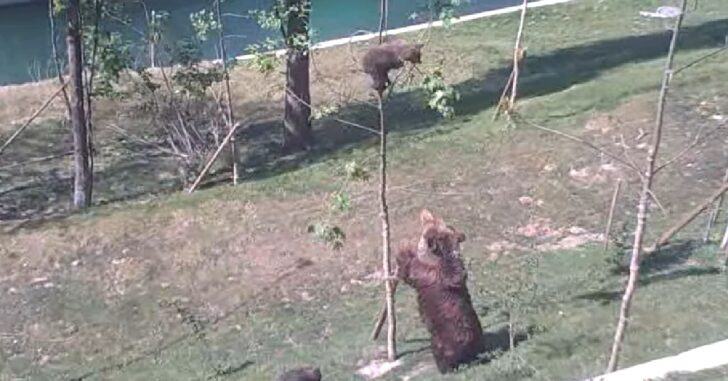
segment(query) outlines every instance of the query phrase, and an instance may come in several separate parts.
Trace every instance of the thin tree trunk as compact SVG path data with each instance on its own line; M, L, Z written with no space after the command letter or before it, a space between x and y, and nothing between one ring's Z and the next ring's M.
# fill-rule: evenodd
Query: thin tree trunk
M287 36L284 36L289 44L287 51L286 81L283 147L288 152L309 149L313 143L313 137L310 120L311 112L307 105L311 104L310 89L310 64L309 49L300 47L292 46L290 41L294 36L308 33L309 14L307 11L289 12L287 23ZM290 7L295 6L301 9L307 6L307 0L286 0L286 4Z
M386 323L388 310L386 300L381 309L376 322L373 330L370 337L373 341L378 339L385 322ZM398 286L398 281L393 282L392 292L393 296L395 294Z
M67 44L71 91L71 113L70 117L73 135L74 149L74 179L73 204L75 208L85 208L91 205L91 193L92 189L90 159L86 119L84 108L84 97L82 43L80 11L80 0L69 0L67 9L68 19Z
M86 87L85 94L85 110L86 114L85 119L87 132L86 134L89 158L89 183L91 184L88 197L90 201L92 199L94 166L95 152L93 144L94 139L93 122L92 94L93 94L99 38L99 27L102 11L102 4L101 0L94 0L94 22L92 44L91 62L88 64L83 61L84 57L82 56L83 67L89 67L89 72L85 82Z
M518 32L517 31L516 41L514 49L513 75L512 86L509 102L509 110L512 110L514 106L517 94L517 88L519 76L519 70L520 62L523 57L523 50L522 45L523 35L528 5L528 0L523 0L522 8Z
M150 63L150 67L155 69L156 65L156 45L154 42L150 42L149 45Z
M50 34L52 53L52 57L56 70L58 80L60 85L63 86L63 98L66 106L68 119L70 119L71 109L70 99L65 87L66 83L63 77L63 72L59 57L56 37L55 18L54 0L48 0L48 13Z
M227 63L227 53L224 38L224 25L222 20L220 0L215 0L215 7L219 29L219 46L221 57L224 77L226 96L226 106L227 110L226 123L229 131L235 126L235 122L231 95L230 78ZM230 140L231 157L233 166L232 170L233 184L237 186L239 177L238 164L238 153L235 133L233 134Z
M388 325L387 338L387 352L389 361L395 361L397 357L396 344L396 319L394 305L394 288L391 270L390 245L390 239L389 216L386 193L387 187L387 131L385 125L384 113L382 97L382 93L378 93L378 102L380 125L380 215L382 226L383 271L385 278L385 298L387 310L387 321Z
M387 29L388 13L388 0L380 0L380 9L379 32L379 44L383 44L384 40L385 33Z
M609 245L614 214L615 209L621 187L622 180L621 178L617 180L613 194L609 211L608 216L605 232L604 251L608 250Z
M703 243L708 243L710 239L710 234L715 223L720 213L723 203L724 196L722 194L716 202L715 206L709 216L706 228L703 239ZM728 183L728 169L727 169L724 176L723 181L724 183Z
M681 12L676 21L664 70L662 84L658 100L656 120L652 135L652 141L646 160L646 167L642 182L642 188L638 208L637 220L630 264L630 273L620 309L619 318L615 333L614 340L607 369L608 374L618 369L619 357L630 316L630 310L639 277L641 254L647 220L647 215L656 160L661 142L666 99L671 81L674 57L679 32L686 8L687 0L682 0Z
M720 248L725 251L724 264L723 263L724 270L725 272L728 268L728 224L727 224L721 241Z

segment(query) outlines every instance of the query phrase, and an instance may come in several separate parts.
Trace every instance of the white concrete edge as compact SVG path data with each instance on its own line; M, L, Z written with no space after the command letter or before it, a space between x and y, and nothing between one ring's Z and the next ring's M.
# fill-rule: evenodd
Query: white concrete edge
M665 377L671 373L692 373L728 365L728 340L721 341L692 349L674 356L667 357L655 360L586 380L584 381L640 381L657 379Z
M366 41L378 38L378 33L367 33L365 34L352 36L325 41L318 43L312 46L312 50L322 49L354 43ZM518 12L522 9L521 5L508 7L461 16L453 20L451 24L457 24L489 17L511 13ZM424 30L431 27L438 28L443 27L444 23L438 20L437 21L419 24L388 30L386 31L386 35L396 35ZM572 2L575 0L542 0L528 4L528 9ZM251 54L236 56L236 60L249 60L255 56ZM273 52L277 56L282 56L285 52L284 48Z

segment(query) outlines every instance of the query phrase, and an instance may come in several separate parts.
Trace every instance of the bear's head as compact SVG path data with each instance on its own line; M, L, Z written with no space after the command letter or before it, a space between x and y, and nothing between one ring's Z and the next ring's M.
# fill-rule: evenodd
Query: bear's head
M451 257L459 258L460 254L460 245L466 238L464 234L449 226L441 219L433 215L430 211L425 209L421 212L420 217L422 228L422 232L420 240L417 246L417 256L421 259L435 259Z
M422 49L424 46L424 44L419 44L407 45L403 51L400 58L404 61L407 61L413 64L420 64L421 62Z

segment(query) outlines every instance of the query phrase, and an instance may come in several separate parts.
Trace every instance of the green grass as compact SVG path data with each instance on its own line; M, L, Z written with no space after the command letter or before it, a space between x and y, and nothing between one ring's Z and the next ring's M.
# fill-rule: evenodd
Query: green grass
M298 364L317 364L326 378L336 380L356 380L355 371L359 360L369 358L383 344L369 341L370 322L381 304L377 301L378 289L369 287L338 295L337 289L309 288L313 300L305 302L269 302L251 310L235 323L224 323L201 338L194 337L161 353L107 375L108 379L201 379L215 374L216 370L241 368L230 379L267 380L282 369ZM558 380L577 379L597 374L604 370L618 306L621 276L614 274L607 265L609 255L594 247L580 250L552 253L542 258L537 269L538 296L529 307L532 312L521 322L536 331L513 352L482 365L474 365L455 375L442 377L432 367L417 379L480 380ZM667 253L660 263L647 264L635 304L622 362L625 366L680 352L725 337L724 328L728 322L728 277L716 270L715 247L708 247L694 252ZM398 293L399 337L403 365L383 379L395 380L431 359L427 345L428 336L418 318L413 293L408 290ZM493 288L493 279L498 279L503 267L478 260L479 252L467 252L471 262L470 288L487 332L493 333L503 327L504 321L492 298L484 297L477 291L481 288ZM689 256L691 264L684 263Z

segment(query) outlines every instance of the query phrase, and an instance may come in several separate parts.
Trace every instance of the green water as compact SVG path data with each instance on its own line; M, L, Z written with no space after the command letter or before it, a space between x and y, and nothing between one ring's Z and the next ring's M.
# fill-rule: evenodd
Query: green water
M0 85L26 82L49 77L53 72L50 60L50 44L46 2L42 0L28 4L0 7L0 81ZM312 24L317 41L347 36L360 30L373 31L378 28L379 0L313 0ZM209 6L209 0L146 0L150 9L165 10L171 14L166 38L171 41L191 35L189 14ZM263 38L266 34L249 19L231 16L226 16L224 21L226 25L227 44L232 54L241 54L247 45ZM389 27L394 28L429 20L430 15L425 10L429 0L390 0ZM263 9L271 5L271 0L228 0L223 3L225 13L246 15L250 9ZM472 0L460 9L461 14L498 8L518 4L521 0ZM134 27L141 31L144 27L142 7L129 5ZM134 56L136 65L144 65L147 58L142 48ZM127 37L140 41L140 36L127 28ZM205 54L209 57L214 55L213 47L207 47ZM62 38L59 42L59 50L65 50ZM62 28L63 19L56 23Z

